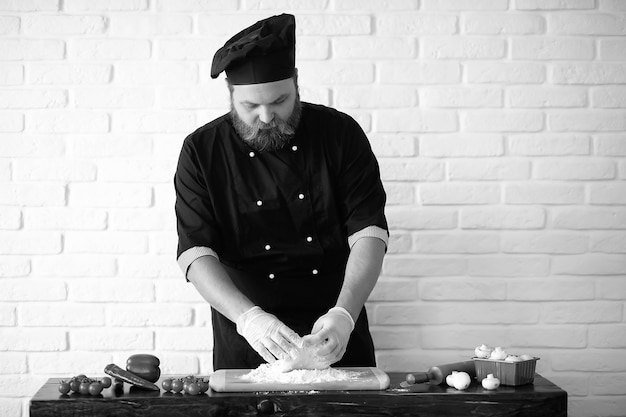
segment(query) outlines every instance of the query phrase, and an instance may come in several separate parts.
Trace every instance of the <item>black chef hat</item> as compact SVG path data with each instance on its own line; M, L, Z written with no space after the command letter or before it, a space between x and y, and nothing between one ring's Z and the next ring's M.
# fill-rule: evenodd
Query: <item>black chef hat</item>
M224 70L231 84L258 84L286 79L293 76L295 69L295 19L293 15L287 14L282 14L259 21L235 35L224 44L216 53L213 59L211 71L211 78L216 78Z

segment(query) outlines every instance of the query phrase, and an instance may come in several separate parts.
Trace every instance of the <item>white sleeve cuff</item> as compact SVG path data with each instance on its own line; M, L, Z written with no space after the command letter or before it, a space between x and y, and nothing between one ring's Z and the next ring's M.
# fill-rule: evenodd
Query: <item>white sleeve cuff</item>
M189 266L197 259L204 256L212 256L219 260L219 257L215 251L208 247L197 246L188 249L185 251L178 257L177 262L180 268L186 277Z
M384 242L386 247L388 246L388 239L389 239L387 230L377 226L368 226L356 232L348 237L348 242L350 249L360 239L364 237L372 237L380 239Z

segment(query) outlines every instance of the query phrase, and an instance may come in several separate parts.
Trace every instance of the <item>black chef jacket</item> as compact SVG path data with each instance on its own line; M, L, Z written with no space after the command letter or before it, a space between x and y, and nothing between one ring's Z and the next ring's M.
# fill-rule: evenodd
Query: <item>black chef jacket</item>
M255 152L239 138L227 114L201 127L184 140L175 177L177 226L179 239L178 255L193 247L209 247L215 252L236 286L257 305L276 316L300 335L309 334L314 321L335 305L342 284L349 251L347 237L369 226L376 226L387 231L384 209L386 196L380 178L378 164L363 131L350 116L324 106L302 102L302 118L295 135L287 146L277 151ZM216 310L212 310L214 334L214 368L256 368L263 360L236 331L235 325ZM374 350L364 307L357 320L344 357L336 366L375 366Z

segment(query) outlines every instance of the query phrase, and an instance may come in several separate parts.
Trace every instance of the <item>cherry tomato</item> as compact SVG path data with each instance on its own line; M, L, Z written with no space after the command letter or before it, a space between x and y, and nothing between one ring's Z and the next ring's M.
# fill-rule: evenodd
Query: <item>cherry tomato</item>
M112 381L110 377L103 377L101 381L103 388L107 388L111 387L112 383Z
M90 382L85 381L80 383L79 392L81 394L89 394L89 388L91 384Z
M166 379L162 381L162 388L167 392L171 391L172 389L172 379Z
M58 389L61 394L68 394L70 391L70 384L64 381L60 382Z
M92 382L89 386L88 390L91 395L98 395L102 392L103 388L103 387L102 383L98 382Z
M187 387L185 392L190 395L198 395L200 392L200 387L197 383L193 382L191 382L187 384Z
M201 379L198 383L200 391L200 393L204 393L208 391L209 387L209 385L208 381L202 380Z
M178 393L182 391L183 389L183 383L181 380L177 379L176 379L172 381L172 385L171 388L173 392Z
M410 384L415 384L416 379L414 375L410 373L406 375L406 382Z
M76 380L78 379L73 378L69 383L71 391L76 392L78 392L80 387L80 381Z

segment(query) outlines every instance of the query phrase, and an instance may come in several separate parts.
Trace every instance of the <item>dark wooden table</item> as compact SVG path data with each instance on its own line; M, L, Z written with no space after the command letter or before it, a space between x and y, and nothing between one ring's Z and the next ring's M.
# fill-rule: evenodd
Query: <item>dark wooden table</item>
M30 401L30 417L59 417L70 416L101 417L105 416L144 417L152 416L173 417L219 417L268 415L283 416L377 416L418 417L441 416L504 416L552 417L567 416L567 392L536 373L533 384L514 387L502 386L494 391L484 390L478 381L474 381L467 390L461 391L443 386L432 386L426 383L413 385L406 388L399 386L405 377L406 373L388 373L391 380L390 388L383 391L306 391L235 393L221 393L211 392L196 396L143 390L125 385L123 392L115 394L112 389L105 389L102 395L96 396L75 394L61 395L58 391L59 378L50 378Z

